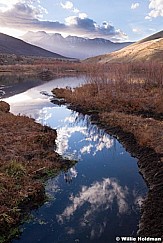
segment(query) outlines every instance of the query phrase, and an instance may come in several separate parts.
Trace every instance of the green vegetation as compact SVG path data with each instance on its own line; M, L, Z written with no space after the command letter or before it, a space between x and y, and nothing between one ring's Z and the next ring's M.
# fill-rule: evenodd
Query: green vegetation
M25 166L24 166L19 162L18 162L15 160L14 160L10 162L2 168L2 172L3 171L9 176L14 178L19 179L25 175L26 173L26 171Z

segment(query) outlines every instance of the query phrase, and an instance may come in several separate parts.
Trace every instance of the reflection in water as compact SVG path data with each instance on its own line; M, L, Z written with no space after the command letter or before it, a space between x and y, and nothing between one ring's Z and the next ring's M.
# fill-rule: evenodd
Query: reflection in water
M68 172L67 172L64 174L64 178L66 182L67 183L71 183L74 177L75 178L76 178L78 173L76 169L74 168L76 167L73 167L69 169Z
M89 154L91 153L94 157L98 151L102 151L105 148L110 149L113 145L114 139L112 138L102 130L100 128L99 130L97 126L91 124L88 116L84 116L77 113L71 112L69 112L69 115L64 118L59 120L59 125L55 128L57 128L57 152L62 155L65 155L69 157L68 151L69 149L69 142L72 137L76 134L81 135L81 140L78 141L79 145L80 147L81 145L80 151L75 149L71 152L71 157L72 159L72 154L74 159L80 159L82 154ZM47 125L52 122L50 120L53 116L53 120L54 119L56 111L59 108L53 107L47 107L49 108L44 108L40 111L38 120L37 121ZM60 112L66 108L63 107L59 107Z
M65 86L75 87L80 84L84 82L84 78L69 77L67 78L60 78L47 82L43 84L30 89L25 92L3 99L5 101L9 103L11 108L10 111L15 114L23 114L27 115L36 119L38 118L38 114L40 110L45 107L50 107L54 106L50 101L52 95L51 90L56 87L67 87ZM46 95L41 92L47 92L45 93L49 95Z
M75 196L72 195L70 199L71 200L71 204L65 208L62 214L58 215L57 218L59 223L62 224L66 221L73 219L74 214L81 210L82 206L84 209L84 205L87 205L81 217L78 222L78 227L83 228L87 227L91 228L89 238L93 239L95 238L99 238L104 231L108 221L107 217L109 216L108 212L109 208L111 210L114 204L116 203L118 207L118 213L123 214L127 212L128 206L126 197L128 193L128 188L124 186L124 188L120 186L116 179L111 178L107 178L99 182L95 182L90 186L82 186L81 191ZM98 224L100 214L105 215L103 219L102 223ZM67 232L69 234L75 233L75 229L72 230Z
M68 149L68 142L75 132L76 133L81 133L82 137L81 138L78 142L81 147L79 151L78 152L78 158L81 158L82 153L83 154L92 154L94 157L98 151L102 151L105 148L110 149L113 145L113 138L106 134L101 130L96 127L98 126L91 125L91 124L88 117L86 116L80 116L80 120L75 118L78 117L79 119L79 114L78 113L72 114L64 120L65 126L61 128L58 128L58 138L57 143L58 147L57 152L61 154L65 154ZM74 149L73 154L75 154L76 150L75 151ZM67 123L68 120L68 125ZM84 140L83 138L84 135Z
M128 205L126 201L126 196L128 193L128 188L125 186L124 188L119 185L118 181L114 178L106 178L101 182L94 182L91 186L87 187L88 186L82 186L81 190L76 197L72 195L71 198L72 204L69 206L65 208L64 212L60 215L58 215L58 222L63 223L65 218L65 220L69 220L73 216L75 212L81 208L84 204L89 204L88 208L86 208L85 212L82 216L82 218L80 221L80 225L82 226L86 226L85 222L89 222L90 223L95 220L94 217L96 217L97 213L102 212L100 211L105 211L112 207L113 203L117 202L118 209L118 213L121 214L126 213L128 209Z
M123 182L122 185L118 179L111 177L104 177L105 173L102 172L103 179L95 180L91 180L91 184L87 182L87 178L93 176L92 172L97 173L95 169L92 167L90 171L88 170L86 175L82 174L85 178L85 183L79 183L80 187L76 193L73 189L68 196L68 200L63 209L56 217L58 223L63 230L62 237L65 240L67 235L74 237L78 234L86 234L83 232L87 232L87 239L93 240L94 239L99 239L104 234L107 240L110 237L113 241L113 235L109 236L106 232L112 234L108 228L108 224L113 225L119 229L124 224L123 217L134 217L128 215L137 215L144 197L139 193L137 194L136 186L132 189L127 186ZM119 153L120 156L124 156L125 152L123 148L122 152L118 147L116 151L117 141L112 137L96 126L91 124L88 116L84 116L78 113L69 111L70 112L65 113L65 107L63 106L58 109L56 107L44 108L40 113L39 119L51 125L52 127L56 127L58 136L57 141L57 152L67 157L72 158L79 159L88 163L88 158L95 158L94 165L96 167L96 161L100 154L103 156L107 151L111 150ZM64 179L67 184L72 184L77 175L81 170L77 165L76 168L71 168L68 172L64 174ZM101 157L100 158L102 165L105 169L105 157ZM56 126L55 121L55 117L59 117ZM112 164L110 168L115 168ZM58 116L58 111L60 111L60 115ZM134 203L131 205L131 200ZM132 230L129 230L131 235ZM92 165L93 167L93 159L92 161ZM99 169L100 170L99 163L98 165ZM134 228L134 234L136 233Z
M33 214L39 219L47 224L40 225L35 222L29 224L25 223L25 228L20 239L12 242L27 243L46 243L44 242L53 243L70 243L75 242L90 243L115 243L115 236L136 236L137 227L140 216L140 209L146 190L146 186L139 173L137 168L136 159L131 157L117 140L104 132L95 125L92 125L88 116L83 116L80 114L69 110L64 106L59 107L49 102L47 95L41 95L39 91L44 90L49 93L49 89L43 88L33 89L27 93L29 98L23 97L26 101L26 106L17 103L12 100L12 109L15 108L17 115L21 110L25 114L36 118L37 122L48 125L53 128L57 129L57 152L63 156L73 159L77 159L78 163L72 168L55 178L48 180L46 187L46 193L50 196L50 200ZM33 104L35 109L30 109Z

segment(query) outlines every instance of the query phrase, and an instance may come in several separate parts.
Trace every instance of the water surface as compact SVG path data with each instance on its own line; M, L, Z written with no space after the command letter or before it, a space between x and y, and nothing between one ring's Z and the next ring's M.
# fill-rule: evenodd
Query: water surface
M88 116L83 116L66 108L66 106L56 106L50 102L51 96L43 95L39 92L43 90L49 92L54 87L59 86L60 79L46 85L31 89L26 92L13 97L7 100L11 105L11 111L16 114L21 113L34 117L36 121L50 126L57 129L58 136L57 143L57 152L63 156L68 158L77 159L78 163L66 173L62 173L58 176L47 181L46 186L46 191L49 196L49 201L37 210L32 212L31 222L26 223L22 226L23 232L19 239L12 240L12 243L34 243L38 242L45 243L53 243L65 242L69 243L76 242L88 243L86 242L103 243L109 243L116 242L115 236L135 236L138 229L138 225L140 218L140 207L147 190L145 183L138 171L137 163L137 159L132 157L117 140L103 131L96 126L91 124ZM67 86L67 79L62 79L63 82L62 87Z

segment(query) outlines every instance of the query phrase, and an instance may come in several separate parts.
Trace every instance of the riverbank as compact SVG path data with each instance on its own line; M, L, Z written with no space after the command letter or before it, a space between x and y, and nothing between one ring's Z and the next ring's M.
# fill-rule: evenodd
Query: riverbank
M33 119L23 116L15 116L9 112L10 106L6 103L0 100L0 127L1 131L0 162L0 238L0 242L5 242L16 233L15 227L18 225L23 218L24 213L44 202L46 198L44 187L44 179L50 176L58 174L61 170L66 170L74 163L63 159L54 151L55 146L55 142L57 135L56 131L46 126L36 123Z
M11 64L1 65L0 68L0 91L4 92L3 96L0 98L6 98L19 93L24 92L29 89L38 85L40 85L44 83L45 82L58 78L65 77L71 77L79 75L85 71L79 69L80 63L59 60L53 59L38 59L38 57L35 61L35 59L28 63L19 62L15 64Z
M149 187L149 193L142 207L142 216L140 222L138 235L145 237L163 237L163 226L162 221L163 215L163 211L162 207L163 203L163 184L162 180L163 176L163 133L162 110L162 89L156 87L149 89L139 83L129 87L127 83L117 86L112 83L106 84L99 82L94 82L86 84L73 90L69 88L65 89L54 89L52 92L56 97L65 99L65 101L61 100L61 103L67 103L70 108L81 113L90 115L92 122L105 129L110 134L115 135L132 155L138 158L138 163L140 172L143 176ZM140 88L135 91L135 87L139 87ZM157 98L153 104L154 98ZM152 92L154 96L151 96Z
M42 84L46 81L39 80L32 78L30 79L28 79L21 82L8 84L4 85L0 85L0 90L4 91L4 93L1 98L7 98L11 96L13 96L20 93L27 91L27 90Z

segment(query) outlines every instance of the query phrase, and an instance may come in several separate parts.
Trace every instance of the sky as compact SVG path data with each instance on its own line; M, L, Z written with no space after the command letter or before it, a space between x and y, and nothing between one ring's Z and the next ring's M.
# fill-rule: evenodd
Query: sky
M24 34L28 31L45 31L49 33L60 33L64 36L73 35L90 38L104 38L115 42L132 41L136 41L155 33L163 29L163 0L86 0L69 0L71 1L63 0L0 0L0 32L16 37L22 36Z

